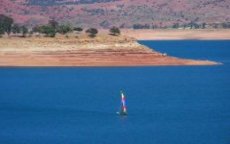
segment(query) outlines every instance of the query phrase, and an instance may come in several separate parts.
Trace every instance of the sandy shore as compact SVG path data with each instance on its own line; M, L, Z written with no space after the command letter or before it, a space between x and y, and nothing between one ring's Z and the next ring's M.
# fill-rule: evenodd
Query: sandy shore
M135 38L135 39L140 40L187 40L191 39L202 40L230 40L230 29L220 29L212 30L206 29L202 30L181 30L167 29L165 30L124 30L122 31L124 35Z
M196 60L182 59L164 55L151 49L141 45L137 43L135 39L122 36L118 37L111 36L105 35L101 35L93 39L86 37L77 38L73 37L65 38L66 37L46 38L42 37L38 38L18 38L14 37L10 38L0 38L0 66L152 66L175 65L214 65L219 63L210 61Z

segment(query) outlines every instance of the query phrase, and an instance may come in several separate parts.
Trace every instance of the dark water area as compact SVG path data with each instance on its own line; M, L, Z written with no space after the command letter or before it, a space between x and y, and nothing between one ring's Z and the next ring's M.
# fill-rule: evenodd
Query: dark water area
M215 60L223 63L223 65L211 66L138 67L89 68L0 68L0 144L68 144L91 143L106 144L110 143L115 144L119 143L136 144L230 144L230 41L139 41L143 44L170 55L186 58ZM119 92L122 88L127 95L128 117L121 117L116 114L120 107L120 97Z

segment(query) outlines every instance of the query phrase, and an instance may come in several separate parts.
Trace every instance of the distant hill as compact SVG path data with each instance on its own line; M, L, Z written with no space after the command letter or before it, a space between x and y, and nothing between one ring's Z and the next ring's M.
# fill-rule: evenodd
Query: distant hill
M70 5L85 4L99 3L103 3L116 1L118 0L29 0L26 2L30 5L48 6L61 5Z
M123 28L164 28L166 27L181 28L185 27L198 28L212 27L217 28L225 26L229 26L230 18L230 0L1 0L0 13L13 17L17 23L24 23L28 25L34 25L47 23L49 19L54 19L62 23L68 23L75 25L87 27L108 28L114 25Z

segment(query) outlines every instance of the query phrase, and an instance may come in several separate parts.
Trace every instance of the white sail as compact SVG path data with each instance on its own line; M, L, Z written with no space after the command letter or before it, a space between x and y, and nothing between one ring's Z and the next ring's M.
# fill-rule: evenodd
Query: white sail
M126 104L126 100L125 96L123 92L121 92L121 110L120 114L123 115L127 115L127 109Z

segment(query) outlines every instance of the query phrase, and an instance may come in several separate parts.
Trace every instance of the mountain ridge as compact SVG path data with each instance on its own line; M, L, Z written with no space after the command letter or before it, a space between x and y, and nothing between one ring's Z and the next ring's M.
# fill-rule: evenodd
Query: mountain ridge
M196 24L200 25L205 24L215 27L215 24L228 23L230 22L230 1L224 0L160 0L162 1L156 0L116 0L50 0L46 1L42 0L2 0L2 5L0 8L0 14L4 14L13 17L17 23L25 24L29 26L43 24L47 23L49 19L54 19L61 23L69 23L73 25L88 27L104 28L108 28L112 26L117 26L123 28L157 28L174 27L176 28L191 24Z

